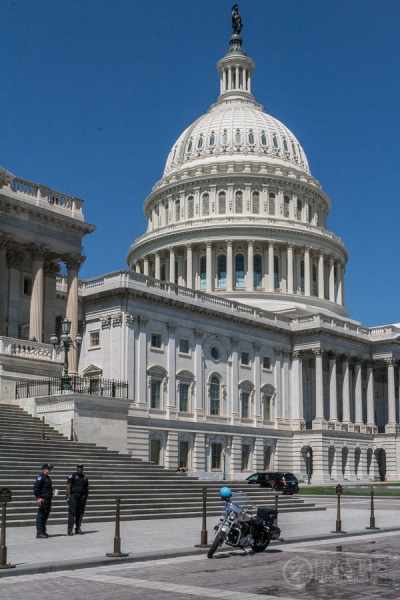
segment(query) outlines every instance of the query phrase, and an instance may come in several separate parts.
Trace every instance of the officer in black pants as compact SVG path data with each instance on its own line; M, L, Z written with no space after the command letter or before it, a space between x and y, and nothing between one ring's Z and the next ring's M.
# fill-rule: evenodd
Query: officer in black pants
M69 506L68 525L68 535L72 537L73 533L74 524L75 522L75 534L83 534L81 527L82 521L89 492L89 485L87 477L83 475L83 464L79 464L78 463L76 473L68 475L66 492L67 496L67 501Z
M56 493L53 489L50 474L51 469L53 468L51 464L47 463L42 465L42 472L35 481L33 490L38 504L38 509L36 521L37 538L48 538L46 527L47 522L51 509L52 496Z

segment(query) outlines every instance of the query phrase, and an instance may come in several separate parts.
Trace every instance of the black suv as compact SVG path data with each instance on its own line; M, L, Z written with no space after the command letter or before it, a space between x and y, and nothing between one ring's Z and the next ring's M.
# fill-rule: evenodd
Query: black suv
M298 479L292 473L284 472L274 472L257 472L250 476L246 479L249 484L257 484L261 487L266 487L280 491L284 494L293 494L299 492L299 488Z

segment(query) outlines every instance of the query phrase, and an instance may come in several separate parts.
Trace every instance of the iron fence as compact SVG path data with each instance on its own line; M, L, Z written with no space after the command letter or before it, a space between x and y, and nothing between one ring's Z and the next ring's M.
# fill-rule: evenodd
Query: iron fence
M97 378L91 378L71 375L67 378L57 377L41 380L23 380L16 383L15 399L34 397L50 396L62 393L73 393L124 399L128 399L128 382Z

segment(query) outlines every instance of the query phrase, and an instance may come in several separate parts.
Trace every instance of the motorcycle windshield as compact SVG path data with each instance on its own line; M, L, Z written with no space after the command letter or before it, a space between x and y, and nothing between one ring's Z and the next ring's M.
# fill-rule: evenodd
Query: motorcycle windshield
M245 508L245 507L250 505L250 501L249 496L248 494L242 491L239 491L231 495L230 502L234 504L240 508Z

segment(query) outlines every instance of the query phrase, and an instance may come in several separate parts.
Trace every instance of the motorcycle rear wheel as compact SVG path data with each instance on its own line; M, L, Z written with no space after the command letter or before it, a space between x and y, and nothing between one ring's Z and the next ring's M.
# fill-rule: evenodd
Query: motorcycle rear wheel
M216 550L225 536L225 534L224 533L220 531L216 536L212 543L207 555L208 558L212 558Z
M267 540L266 542L258 544L257 542L251 545L252 550L256 553L259 553L264 551L268 546L270 542L270 540Z

